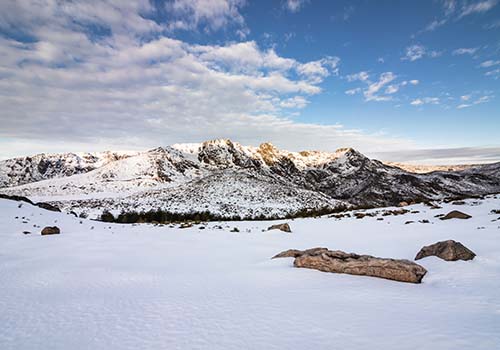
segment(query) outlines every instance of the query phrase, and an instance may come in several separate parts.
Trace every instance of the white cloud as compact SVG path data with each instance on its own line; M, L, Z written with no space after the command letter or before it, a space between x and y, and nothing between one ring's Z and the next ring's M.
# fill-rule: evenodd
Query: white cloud
M494 96L488 95L484 95L475 100L473 103L477 105L478 104L486 103L490 101L493 97Z
M297 12L310 0L285 0L284 6L285 8L286 9L291 12Z
M413 45L406 48L406 52L404 57L400 59L405 60L414 61L424 57L424 56L426 52L424 47L420 45Z
M351 82L359 80L360 81L367 81L369 78L369 73L365 71L360 71L360 72L352 74L346 76L347 81Z
M394 81L397 77L393 72L385 72L380 75L378 81L374 82L370 80L370 74L366 71L360 71L360 72L344 76L348 82L354 82L359 81L366 84L367 86L364 90L359 87L344 91L348 95L353 95L363 91L363 95L366 101L388 101L393 99L392 95L398 92L400 88L409 85L407 84L417 85L419 81L417 80L396 82Z
M500 64L500 60L492 61L494 60L489 60L482 62L480 65L480 67L485 68L487 68L495 66Z
M396 75L391 72L386 72L381 74L378 81L370 84L367 89L363 92L366 101L386 101L391 100L391 96L384 96L377 93L383 88L383 87L391 82L396 79Z
M109 148L144 148L180 142L198 141L212 138L227 137L249 144L270 140L282 147L296 149L300 146L329 150L342 146L351 146L364 150L389 149L412 145L409 141L345 128L339 125L320 125L289 120L290 110L304 108L308 103L309 96L321 93L321 81L338 73L339 58L327 57L305 62L282 56L273 50L264 50L251 40L223 45L197 45L165 36L165 28L146 17L153 9L149 1L128 2L115 0L91 1L76 0L68 2L18 0L14 4L16 10L11 11L6 2L0 2L0 29L15 28L34 38L34 42L24 43L0 37L0 56L2 60L0 86L0 120L1 158L11 154L14 146L24 142L26 152L91 150ZM214 29L230 19L208 20L215 12L206 8L195 14L194 23ZM92 38L84 23L89 23L95 28L108 28L104 35Z
M479 48L475 47L477 48L459 48L453 51L452 54L455 55L464 55L466 54L471 55L475 54L478 50Z
M297 72L311 82L318 83L322 82L324 78L328 77L331 74L338 75L338 66L341 60L337 57L327 57L322 59L315 61L308 62L297 66Z
M345 94L350 95L354 95L361 92L361 88L357 87L359 88L350 89L345 91Z
M496 79L500 76L500 68L499 68L489 71L488 70L485 74L485 76L495 77L493 78Z
M442 0L443 14L443 18L435 19L417 33L417 35L425 32L432 31L450 22L456 22L469 15L485 13L493 8L498 4L498 0L487 0L471 2L469 1L462 1L460 5L457 0Z
M427 149L400 150L396 152L392 151L386 152L378 152L373 154L377 159L394 161L399 162L410 162L416 164L433 164L437 165L452 164L473 164L497 162L500 160L500 147L465 147L463 148L454 148L442 149L444 148Z
M438 57L442 55L442 52L431 50L429 50L423 46L418 44L413 45L409 46L406 48L405 55L400 59L403 60L407 60L412 62L425 57L429 57L434 58Z
M459 18L473 14L482 13L486 12L490 10L498 4L498 0L484 0L486 1L481 1L469 4L467 4L463 6L459 15Z
M171 22L167 27L171 30L181 29L188 30L192 30L201 26L207 30L217 30L232 24L243 27L238 30L239 36L245 38L249 31L245 24L244 19L240 12L240 8L244 6L246 2L245 0L175 0L165 5L168 11L175 16L175 20Z
M399 92L399 86L397 85L390 85L386 88L385 93L388 94L393 94L397 92L398 90Z
M414 106L420 106L426 104L431 104L436 105L440 104L440 99L437 97L426 97L422 98L418 98L411 101L410 104Z
M470 95L465 95L461 96L461 100L465 102L457 106L457 109L461 109L471 107L475 105L486 103L492 100L493 99L493 95L483 95L476 98L472 101L472 95L468 94Z
M302 96L295 96L291 98L290 98L280 101L280 106L284 108L302 108L306 107L309 102L307 99Z

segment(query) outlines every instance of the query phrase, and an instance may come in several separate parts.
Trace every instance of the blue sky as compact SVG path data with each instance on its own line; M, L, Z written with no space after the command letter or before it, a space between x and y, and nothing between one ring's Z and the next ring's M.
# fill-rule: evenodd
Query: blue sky
M500 0L364 1L254 1L232 0L119 1L115 0L58 2L51 0L5 0L0 5L0 93L0 157L4 158L28 153L117 149L141 149L181 142L197 142L213 138L230 138L247 145L268 141L292 150L309 149L333 150L339 147L354 147L367 154L381 159L434 163L483 162L500 160Z

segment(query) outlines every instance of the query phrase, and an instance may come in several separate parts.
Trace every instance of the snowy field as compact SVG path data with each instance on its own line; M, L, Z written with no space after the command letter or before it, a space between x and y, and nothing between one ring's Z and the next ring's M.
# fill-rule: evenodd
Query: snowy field
M0 349L342 349L496 349L500 348L500 225L499 214L490 214L491 209L500 209L500 197L491 197L479 203L469 199L465 205L444 204L442 209L432 210L422 204L408 207L421 213L385 217L379 222L375 217L336 219L330 218L295 219L289 222L293 232L262 231L274 222L247 222L209 223L203 231L198 226L182 229L165 226L105 224L49 211L12 201L0 199ZM384 257L413 259L422 246L451 238L461 242L477 254L475 260L450 262L431 257L417 261L429 271L421 284L409 284L368 277L335 274L293 268L293 259L269 260L275 254L290 248L304 249L319 246ZM433 216L456 209L472 215L472 219L441 221ZM49 225L57 225L62 231L61 235L41 236L40 229ZM234 227L239 227L240 233L229 232ZM422 219L430 220L429 224L417 223ZM404 225L409 219L416 222Z

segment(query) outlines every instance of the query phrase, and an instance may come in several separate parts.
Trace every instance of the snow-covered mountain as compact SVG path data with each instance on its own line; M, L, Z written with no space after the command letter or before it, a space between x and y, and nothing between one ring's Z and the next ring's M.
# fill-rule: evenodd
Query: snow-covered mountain
M135 153L119 153L115 152L75 154L71 153L46 155L12 159L0 162L0 193L25 196L35 201L51 202L64 210L96 216L106 209L114 213L158 209L178 213L186 213L207 211L227 217L283 216L306 210L335 209L352 206L384 206L407 202L476 195L500 192L500 163L474 167L459 171L436 171L424 174L417 174L370 159L350 148L340 149L333 153L313 151L291 152L281 150L266 142L258 147L244 146L229 140L213 140L197 144L178 144Z

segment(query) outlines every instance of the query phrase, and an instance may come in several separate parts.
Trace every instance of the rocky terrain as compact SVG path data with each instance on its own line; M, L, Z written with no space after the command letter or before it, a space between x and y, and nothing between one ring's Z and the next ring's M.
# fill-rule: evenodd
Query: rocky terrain
M300 212L334 211L350 207L377 207L447 198L459 198L500 192L500 163L471 167L455 171L434 171L427 173L415 173L371 159L350 148L340 149L332 153L314 151L292 152L281 150L266 142L258 147L244 146L229 140L214 140L196 144L179 144L136 153L114 152L75 154L71 153L33 156L0 161L0 193L27 197L36 202L47 202L69 212L97 217L106 209L114 213L162 209L174 213L209 212L225 217L237 216L243 218L281 217Z

